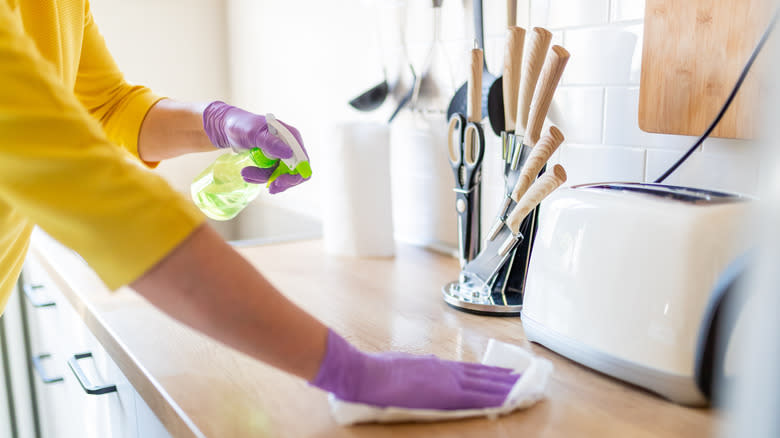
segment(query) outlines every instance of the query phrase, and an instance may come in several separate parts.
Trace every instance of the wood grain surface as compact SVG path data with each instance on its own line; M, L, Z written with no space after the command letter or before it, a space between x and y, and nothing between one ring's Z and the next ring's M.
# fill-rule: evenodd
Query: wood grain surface
M561 46L557 45L553 45L546 57L534 94L528 117L526 136L523 143L534 146L539 139L542 128L555 92L567 63L570 56L569 52Z
M533 27L526 37L527 43L527 47L524 52L522 62L522 68L518 93L516 121L516 134L525 134L527 129L528 119L536 85L543 66L552 37L552 33L546 29L538 27Z
M505 131L510 132L514 132L516 123L517 105L525 37L525 28L514 26L507 29L507 39L504 58L504 67L502 79L502 88L504 108L505 126Z
M644 131L658 133L691 135L700 136L715 117L731 91L740 73L769 21L776 4L773 0L646 0L639 106L639 126ZM777 80L773 78L762 79L765 62L759 57L733 104L711 135L715 137L732 138L754 138L760 118L756 117L763 80Z
M546 399L531 408L493 420L483 418L430 424L338 426L331 418L325 394L301 381L238 353L195 332L158 311L128 288L110 294L82 260L50 239L35 236L31 253L42 265L157 416L175 437L487 437L686 437L711 435L718 421L712 411L678 406L644 391L590 371L539 346L528 344L519 318L495 318L467 314L448 307L441 298L441 287L458 276L457 260L411 246L399 246L396 258L350 258L325 255L320 241L294 242L239 250L279 288L296 302L362 349L373 352L389 350L436 354L447 359L478 361L491 338L524 346L551 360L555 366Z

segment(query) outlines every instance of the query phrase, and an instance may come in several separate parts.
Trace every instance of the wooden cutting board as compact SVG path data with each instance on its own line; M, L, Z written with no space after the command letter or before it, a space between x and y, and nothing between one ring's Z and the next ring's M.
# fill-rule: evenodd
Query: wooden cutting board
M639 105L639 126L644 131L658 133L690 135L701 135L718 113L770 19L776 4L775 0L646 0L643 53ZM729 138L754 138L759 120L755 115L759 105L761 70L768 51L763 50L732 105L711 136Z

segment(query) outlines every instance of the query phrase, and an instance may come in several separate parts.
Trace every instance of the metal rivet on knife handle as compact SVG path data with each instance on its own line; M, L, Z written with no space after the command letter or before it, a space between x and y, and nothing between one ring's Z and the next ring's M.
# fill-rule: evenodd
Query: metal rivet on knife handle
M469 122L479 122L482 118L482 104L481 100L482 84L483 54L483 49L476 48L471 50L471 57L470 74L468 83L467 106L467 117Z
M517 105L518 94L525 37L525 28L514 26L508 29L507 43L504 61L504 71L502 79L505 123L505 131L510 132L514 132L516 123Z
M511 194L511 198L516 202L524 195L548 160L564 140L562 132L556 126L550 126L548 131L532 150L523 167L519 176L516 184Z
M486 237L486 242L492 241L498 235L502 228L505 223L500 219L496 219L488 232L487 239ZM508 208L508 197L505 201L505 206L502 207L504 210ZM484 245L487 246L487 243Z
M539 139L539 135L546 116L556 88L569 58L569 52L561 46L555 45L548 55L542 70L541 78L534 95L534 100L529 115L526 136L529 140L525 142L533 147Z
M506 223L513 234L518 234L520 225L524 218L548 195L566 181L567 175L562 165L556 164L552 169L545 172L540 178L535 181L519 201L512 211L507 219Z
M542 68L552 37L552 33L544 28L534 27L528 35L528 50L524 54L525 57L521 74L521 80L518 92L516 123L515 133L525 133L528 121L529 114L529 110L538 78Z
M497 254L502 257L506 256L524 237L520 234L515 235L509 235L499 248Z

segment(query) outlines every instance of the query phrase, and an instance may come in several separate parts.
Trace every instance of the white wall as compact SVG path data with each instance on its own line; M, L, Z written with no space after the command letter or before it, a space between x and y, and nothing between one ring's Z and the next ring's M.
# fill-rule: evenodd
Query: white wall
M644 0L591 0L587 2L572 0L526 0L530 25L549 27L572 54L556 98L564 118L561 125L567 137L566 145L559 152L558 159L569 171L571 184L607 180L653 181L695 141L695 137L644 133L639 129L637 120L639 81L642 51ZM756 146L748 141L713 139L708 140L666 183L686 185L755 194L759 163Z
M385 120L394 106L390 99L376 112L362 113L349 108L346 101L382 79L382 64L388 66L391 82L397 77L400 63L399 24L401 15L407 18L406 40L411 61L420 70L430 41L430 2L421 0L334 0L329 2L252 0L92 0L94 12L108 43L128 77L173 97L197 100L220 98L259 113L272 112L301 130L315 170L313 180L284 194L264 196L252 209L280 206L318 216L330 193L317 179L319 172L337 172L345 169L320 169L316 165L327 152L327 128L339 120ZM695 138L644 133L638 128L637 115L644 5L644 0L519 0L518 24L526 27L545 26L554 33L554 43L563 44L572 54L556 96L557 122L568 139L554 158L570 172L569 184L609 180L652 181L691 144ZM667 182L755 194L759 163L753 146L747 141L711 139ZM471 2L467 0L444 0L442 34L457 86L466 79L466 55L472 43ZM504 49L505 1L484 0L486 35L485 57L492 73L500 74ZM502 195L497 156L498 139L490 135L482 199L485 217L491 217ZM213 159L214 153L170 160L159 169L178 188L185 191L194 175ZM430 168L418 166L393 166L395 181L430 181Z
M229 0L228 5L233 103L257 112L274 112L277 116L299 128L311 157L314 174L312 180L294 190L261 198L265 205L255 203L248 210L279 206L319 216L330 195L329 188L322 185L317 176L323 172L342 172L348 169L324 169L317 166L328 149L330 127L343 120L387 120L397 101L389 99L376 112L362 113L347 105L348 100L383 80L383 66L387 67L390 83L396 82L401 67L400 32L402 17L407 18L407 41L411 58L419 69L426 53L431 32L430 3L419 1L408 2L393 0L336 0L327 2L248 0ZM463 58L466 53L460 50L465 41L464 13L458 2L451 1L445 5L444 36L458 42L449 46L450 54ZM420 182L431 178L420 165L403 169L396 181L421 168L421 173L411 176ZM451 196L451 174L448 172L443 196ZM449 240L454 241L454 228L449 227ZM447 218L452 209L445 203Z
M227 100L230 96L228 58L225 49L227 42L225 0L90 0L92 11L109 48L129 82L150 86L158 94L188 101L209 101L217 99ZM219 152L194 154L165 161L156 170L170 182L172 186L189 197L189 185L196 175L218 156ZM230 228L230 223L216 225L222 228Z
M323 146L327 129L334 121L363 117L369 119L376 118L377 114L361 114L348 107L347 100L370 82L379 82L381 77L380 58L375 54L376 41L374 29L375 23L368 16L365 4L358 0L337 0L325 2L298 0L293 1L229 0L228 5L230 47L231 83L233 87L232 103L261 114L270 112L299 129L312 162L313 172L312 180L292 190L276 195L265 195L263 202L319 216L322 198L327 196L327 191L319 185L318 175L322 172L341 170L318 168L321 154L327 153ZM251 208L264 208L254 204Z
M225 0L91 0L93 13L108 46L129 81L149 86L159 94L183 100L195 101L226 100L230 97L228 56L225 50L227 43ZM159 170L178 189L187 193L192 178L214 158L217 154L198 154L166 161L160 165Z
M324 126L342 118L385 118L389 112L388 104L376 112L365 114L349 109L346 101L381 78L377 68L382 53L392 69L397 64L398 48L397 18L393 11L406 3L408 23L406 40L412 60L419 68L430 38L429 1L378 0L339 0L330 2L250 0L231 0L228 7L231 33L233 101L258 111L271 111L301 128L315 167L327 139L321 136ZM563 163L570 175L569 184L610 180L652 181L694 141L693 137L644 133L638 127L637 117L644 9L644 0L520 0L518 7L518 24L525 27L544 26L554 33L554 42L567 48L572 55L555 98L560 117L556 120L568 139L552 160ZM710 138L677 173L666 182L755 194L759 162L750 142ZM465 55L471 43L470 1L444 0L443 34L458 84L466 79ZM499 74L503 64L505 16L504 0L484 0L486 35L485 55L490 71ZM317 213L327 198L327 188L319 187L315 178L302 189L266 200ZM483 188L483 212L490 218L501 196L501 177L488 173ZM394 169L394 178L421 178L428 170L420 166L411 166L407 169ZM497 137L490 140L485 172L497 172ZM379 52L375 29L383 31L384 50Z

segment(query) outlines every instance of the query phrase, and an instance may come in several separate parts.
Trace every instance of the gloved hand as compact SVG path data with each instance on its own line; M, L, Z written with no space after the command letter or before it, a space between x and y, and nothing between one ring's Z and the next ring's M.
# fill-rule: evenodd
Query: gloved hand
M418 356L401 353L368 354L359 351L334 332L329 331L326 354L316 377L309 384L334 394L343 401L362 403L382 407L390 406L407 408L452 410L457 409L475 409L501 406L519 376L508 369L469 363L442 360L432 356Z
M237 152L258 147L266 157L276 161L275 165L270 163L268 167L248 166L242 169L241 173L244 180L250 183L263 184L267 182L278 166L279 160L292 157L293 151L284 141L269 132L268 125L264 116L251 113L220 101L216 101L209 104L203 112L203 123L205 132L213 144L219 148L231 148ZM281 174L269 185L269 193L279 193L301 183L306 180L300 174ZM303 148L303 140L298 130L280 121L293 135Z

